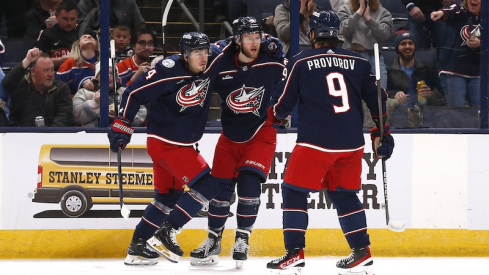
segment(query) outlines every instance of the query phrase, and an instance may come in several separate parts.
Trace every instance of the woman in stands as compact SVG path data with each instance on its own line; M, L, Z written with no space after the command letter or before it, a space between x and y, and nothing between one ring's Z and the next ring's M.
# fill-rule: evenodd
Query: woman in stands
M288 0L283 3L278 5L275 10L274 23L278 38L283 42L284 47L284 51L289 58L290 56L290 12L290 0ZM311 48L311 44L308 37L307 32L307 22L309 22L309 16L317 9L315 4L313 0L300 0L299 21L300 25L299 36L299 50L307 49Z
M466 100L471 107L480 107L480 34L479 27L480 22L481 0L464 0L461 5L453 5L447 8L431 13L431 19L435 21L439 20L446 22L444 46L440 48L439 60L440 66L440 78L441 84L447 99L447 103L449 107L462 107L466 106Z
M347 4L341 6L338 11L338 16L340 20L340 33L344 38L343 48L350 49L359 53L360 55L369 60L372 65L372 72L375 73L375 66L373 50L375 43L381 44L385 41L392 37L394 31L392 17L389 11L382 7L379 0L352 0ZM386 89L387 83L387 72L383 56L380 56L381 87Z
M56 74L56 78L68 84L73 95L82 87L90 90L94 90L94 85L90 80L95 76L95 67L99 57L100 47L95 33L91 32L82 36L76 41L73 43L69 58L62 63Z

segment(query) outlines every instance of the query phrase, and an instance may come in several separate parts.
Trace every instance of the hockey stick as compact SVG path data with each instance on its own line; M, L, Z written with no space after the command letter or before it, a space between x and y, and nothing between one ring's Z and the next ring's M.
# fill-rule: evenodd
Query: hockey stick
M376 75L377 89L379 116L380 145L384 139L383 134L384 130L383 111L383 107L381 94L380 75L379 52L379 48L377 42L374 45L375 69ZM390 220L388 204L387 180L385 159L383 157L381 161L382 165L382 172L384 192L385 205L386 223L388 227L391 231L397 232L401 232L405 230L405 222L401 221L392 221Z
M123 198L122 174L121 148L120 146L117 153L118 175L119 193L121 213L122 217L126 220L128 220L130 214L130 210L124 205ZM116 67L115 48L115 40L110 40L111 54L112 71L113 77L113 88L114 90L113 95L114 111L117 116L118 110L117 87L116 85L117 81L117 71Z
M173 0L168 0L167 4L164 11L162 21L162 33L163 51L163 57L165 57L167 56L166 45L166 29L168 14L172 4Z

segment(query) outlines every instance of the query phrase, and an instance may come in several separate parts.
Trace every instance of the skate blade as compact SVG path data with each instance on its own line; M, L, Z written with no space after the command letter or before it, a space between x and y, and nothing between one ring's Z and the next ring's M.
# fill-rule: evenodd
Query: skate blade
M209 266L218 264L219 260L217 255L213 255L205 258L192 258L191 256L190 263L193 266Z
M269 274L288 275L302 275L304 271L303 267L290 267L292 268L282 269L267 269L269 270Z
M241 269L243 267L244 261L242 260L236 260L236 267L237 269Z
M124 264L127 265L133 266L137 266L154 265L158 263L158 259L157 258L151 259L139 256L127 255L124 261Z
M180 256L169 251L158 239L153 236L153 237L147 240L147 244L156 252L172 263L178 263Z
M350 269L342 269L340 272L339 270L339 275L375 275L371 267L369 266L363 266L359 267L355 267Z

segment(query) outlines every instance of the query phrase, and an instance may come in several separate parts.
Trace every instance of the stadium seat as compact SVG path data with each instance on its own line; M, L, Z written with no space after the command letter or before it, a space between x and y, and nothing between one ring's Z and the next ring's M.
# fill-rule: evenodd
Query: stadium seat
M28 50L34 46L34 41L30 38L7 38L2 40L5 47L5 53L3 54L4 58L4 64L2 68L5 71L9 71L13 67L24 59Z
M380 0L382 6L390 12L393 18L407 18L408 14L405 7L400 0Z

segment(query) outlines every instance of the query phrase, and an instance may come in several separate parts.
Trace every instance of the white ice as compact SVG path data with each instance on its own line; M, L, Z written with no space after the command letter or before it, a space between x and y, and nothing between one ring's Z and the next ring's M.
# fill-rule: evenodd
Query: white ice
M196 267L191 266L188 257L183 259L178 263L172 263L160 258L158 265L139 267L123 265L123 259L79 259L19 260L0 260L0 271L2 275L8 275L12 274L19 275L58 275L84 274L95 275L153 274L164 275L208 275L247 274L252 275L271 274L266 268L266 263L274 258L270 257L253 257L246 261L242 269L236 269L234 260L224 256L216 266ZM376 275L460 275L465 274L476 275L489 274L489 258L482 258L442 257L438 258L416 257L404 258L374 257L374 263L372 267ZM334 264L340 257L306 257L306 266L303 270L303 275L335 275L339 273Z

